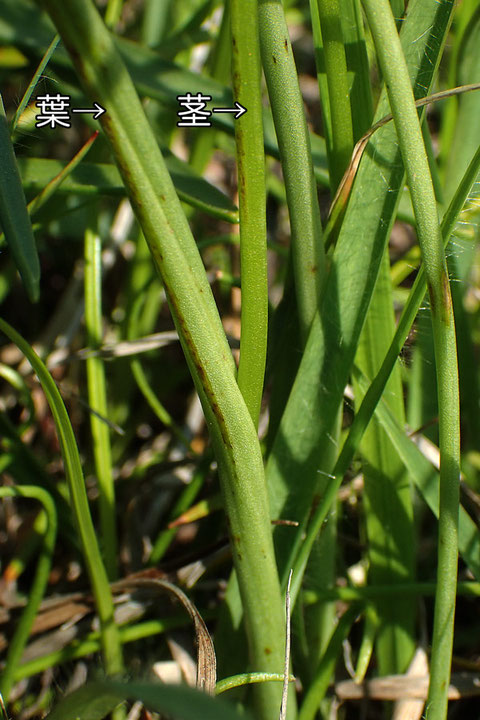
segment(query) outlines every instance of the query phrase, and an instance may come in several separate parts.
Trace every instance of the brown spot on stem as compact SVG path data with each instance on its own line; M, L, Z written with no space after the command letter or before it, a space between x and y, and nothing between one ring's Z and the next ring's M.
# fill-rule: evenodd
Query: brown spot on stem
M265 647L264 650L265 655L270 655L272 653L272 649L268 647Z
M273 54L272 57L274 64L278 63L277 62L276 58Z
M452 313L452 304L451 295L448 277L445 269L442 269L442 274L441 281L443 301L442 305L442 309L445 313L444 320L445 324L449 326Z
M449 326L452 312L452 305L451 296L448 278L445 268L442 268L440 278L440 297L435 292L431 283L427 283L432 315L434 316L439 313L441 314L441 319L444 324Z
M288 40L286 37L284 41L284 46L287 53L288 53Z
M435 315L436 309L435 295L434 292L433 288L430 282L428 280L427 282L427 286L430 302L430 304L432 315Z

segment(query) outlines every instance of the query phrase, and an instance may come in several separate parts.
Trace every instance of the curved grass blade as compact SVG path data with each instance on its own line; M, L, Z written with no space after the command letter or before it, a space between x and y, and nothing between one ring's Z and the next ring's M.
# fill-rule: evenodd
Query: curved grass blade
M244 673L228 677L218 681L216 685L215 694L218 695L231 689L254 683L267 682L283 682L285 678L283 673L262 673L252 672L250 673ZM295 678L291 675L288 678L289 682L294 682Z
M54 419L62 454L71 503L82 545L85 562L89 575L101 626L102 645L107 672L113 674L121 672L123 668L121 648L118 631L113 619L113 601L104 565L100 553L88 503L80 458L73 430L63 401L52 377L42 361L25 340L4 320L0 317L0 330L15 343L30 363L38 377L50 407Z
M348 166L340 182L330 207L328 220L325 230L325 242L327 250L333 239L333 231L346 206L350 193L361 159L369 141L376 131L393 120L392 114L387 114L364 133L355 146ZM416 107L420 108L435 102L467 93L480 89L480 83L472 83L463 85L443 91L415 100Z
M116 582L112 586L115 590L133 588L149 588L157 591L170 593L181 603L188 613L194 624L197 653L197 670L196 687L211 695L215 693L216 675L216 659L214 646L204 620L195 606L181 589L172 583L153 577L132 577Z

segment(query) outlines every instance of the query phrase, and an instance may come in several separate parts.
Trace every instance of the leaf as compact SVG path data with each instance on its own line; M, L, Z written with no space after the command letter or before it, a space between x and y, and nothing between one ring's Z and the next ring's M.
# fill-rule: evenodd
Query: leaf
M395 216L398 194L403 184L404 173L393 127L386 125L373 136L360 165L343 222L324 293L321 310L314 319L305 352L281 422L267 466L267 478L272 516L304 522L310 510L320 474L332 472L328 460L332 444L331 434L351 368L360 333L376 280L380 261ZM450 2L440 6L433 0L417 0L410 3L408 16L403 25L401 35L416 94L424 94L432 81L452 9ZM280 567L284 583L302 533L298 532L293 543L291 530L277 529L277 547ZM388 103L384 95L377 109L377 119L388 113Z
M438 519L439 511L439 473L429 462L415 444L400 427L383 400L377 406L375 412L380 423L386 432L403 462L411 478L427 504ZM459 509L459 551L469 568L476 578L480 580L480 532L472 519L463 507ZM355 373L364 393L368 388L368 383L363 375L356 369Z
M40 266L34 237L14 153L2 100L0 95L0 222L15 263L20 273L24 286L31 301L36 302L39 298Z
M101 720L120 702L128 699L141 701L149 710L167 714L176 720L237 720L251 720L251 716L244 712L240 713L231 705L222 699L213 698L192 688L141 683L124 683L103 681L92 683L72 693L63 699L47 717L46 720Z
M238 222L238 210L226 195L198 175L184 162L167 152L165 156L166 163L180 199L212 216L234 223ZM115 164L85 162L78 166L62 184L58 192L75 193L86 195L125 195L125 189ZM58 173L66 166L62 161L42 158L23 158L18 161L23 185L26 190L38 192Z
M155 51L122 38L116 38L116 44L124 59L133 80L139 93L160 102L164 106L170 106L175 112L178 108L177 95L190 91L196 87L201 87L203 93L211 95L217 106L230 107L233 100L231 89L207 76L197 74L164 59ZM55 29L46 15L41 13L34 5L28 4L23 0L3 0L0 21L0 45L13 45L36 57L42 56L51 39ZM325 140L311 132L310 137L316 180L327 187L329 183L326 155ZM278 158L279 153L272 116L269 110L264 111L264 135L266 152ZM50 67L56 67L59 74L75 82L68 57L63 47L58 47L50 61ZM228 113L215 113L212 119L212 126L234 135L234 122Z

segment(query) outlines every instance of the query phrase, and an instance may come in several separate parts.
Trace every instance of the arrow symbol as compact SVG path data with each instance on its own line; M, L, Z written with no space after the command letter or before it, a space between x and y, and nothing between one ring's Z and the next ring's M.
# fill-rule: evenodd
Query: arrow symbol
M104 108L96 102L94 102L94 108L82 109L72 109L72 113L93 113L93 119L96 120L102 115L106 112L106 109Z
M212 108L212 112L223 113L235 113L235 119L237 119L247 112L247 109L243 106L237 101L235 101L235 108Z

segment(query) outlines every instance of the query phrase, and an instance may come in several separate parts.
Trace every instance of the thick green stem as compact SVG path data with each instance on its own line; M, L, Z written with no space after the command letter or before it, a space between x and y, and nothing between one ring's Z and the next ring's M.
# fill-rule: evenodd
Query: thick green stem
M313 169L310 142L296 68L281 0L259 0L259 26L262 60L278 141L286 190L291 227L293 260L297 301L302 340L305 344L309 330L318 305L319 297L325 277L325 257L316 185Z
M242 292L240 360L238 374L238 383L254 423L258 424L263 387L267 344L268 310L265 168L262 116L261 89L261 71L258 36L257 0L231 0L232 63L232 86L235 100L248 109L236 122L235 129L240 222L241 272L241 288Z
M441 454L437 592L436 597L427 716L431 720L443 720L447 716L448 694L453 637L457 574L460 444L458 375L455 330L452 303L433 185L407 67L388 0L362 0L374 40L379 61L386 85L415 213L419 243L421 248L430 299L436 359L439 417L440 450Z
M283 666L284 643L283 638L284 612L273 548L262 456L255 427L236 381L236 370L198 251L157 143L145 116L131 79L109 33L92 2L88 0L45 0L45 4L54 21L71 56L86 91L107 110L101 120L156 267L161 276L186 358L204 409L218 460L222 490L232 542L232 551L244 608L252 667L257 671L280 672ZM269 683L258 686L259 718L270 720L278 711L281 689Z
M330 112L331 128L330 142L327 146L329 161L330 187L334 195L352 155L354 142L346 58L341 22L340 0L316 0L318 9L323 45L324 62L328 89L328 100Z

